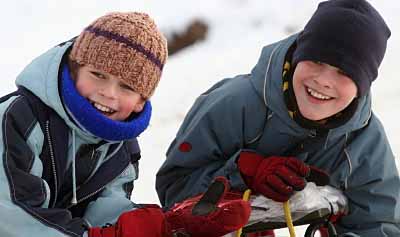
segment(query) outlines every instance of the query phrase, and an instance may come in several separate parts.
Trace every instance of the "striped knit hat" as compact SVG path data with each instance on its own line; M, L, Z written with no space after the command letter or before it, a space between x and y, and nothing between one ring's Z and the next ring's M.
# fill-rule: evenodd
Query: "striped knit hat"
M114 13L110 13L95 20L92 24L85 28L75 41L69 56L70 60L74 61L81 65L88 65L118 77L136 92L141 94L147 100L153 93L160 79L163 67L168 56L166 39L158 29L153 20L146 13L130 12L125 13L119 12Z

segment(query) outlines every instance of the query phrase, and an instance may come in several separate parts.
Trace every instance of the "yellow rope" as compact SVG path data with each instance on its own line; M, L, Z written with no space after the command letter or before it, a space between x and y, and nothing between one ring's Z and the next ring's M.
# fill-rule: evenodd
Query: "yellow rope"
M294 237L296 236L295 232L291 215L290 206L289 201L287 201L283 203L283 207L285 216L286 223L289 230L290 236L290 237Z
M291 215L289 201L287 201L283 203L283 207L285 216L286 223L289 230L290 236L291 237L296 237L296 236ZM248 201L250 197L251 193L251 189L247 189L243 194L242 198L244 201ZM236 237L240 237L242 233L242 228L240 228L237 232Z
M245 201L248 201L250 197L251 193L251 191L252 190L248 189L243 193L242 199ZM236 237L240 237L242 233L242 228L240 228L237 232Z

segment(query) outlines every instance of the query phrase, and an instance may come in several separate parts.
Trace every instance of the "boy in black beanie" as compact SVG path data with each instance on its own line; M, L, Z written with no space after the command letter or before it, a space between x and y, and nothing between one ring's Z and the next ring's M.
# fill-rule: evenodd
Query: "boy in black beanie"
M219 82L198 98L183 123L167 154L167 159L157 174L156 187L163 206L170 206L179 201L204 191L208 184L214 177L223 175L228 178L235 189L242 191L250 189L256 194L281 202L287 201L297 191L304 190L310 171L329 174L329 185L341 191L349 201L343 217L335 224L340 236L400 236L399 204L400 198L400 181L393 154L381 123L371 109L370 84L377 78L378 68L384 56L390 31L380 14L365 0L329 0L320 4L303 31L263 48L259 61L250 74L242 75Z

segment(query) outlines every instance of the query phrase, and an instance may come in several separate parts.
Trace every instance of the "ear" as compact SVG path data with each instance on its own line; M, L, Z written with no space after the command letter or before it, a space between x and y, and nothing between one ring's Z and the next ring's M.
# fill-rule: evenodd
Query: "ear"
M141 100L141 101L137 103L134 107L134 110L133 111L137 113L140 113L143 109L144 105L146 101L145 100Z

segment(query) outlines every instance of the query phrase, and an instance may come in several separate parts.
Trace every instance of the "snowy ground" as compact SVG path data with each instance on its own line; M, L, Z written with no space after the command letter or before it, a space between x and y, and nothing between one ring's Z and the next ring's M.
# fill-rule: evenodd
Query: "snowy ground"
M80 33L81 29L97 17L111 11L144 11L150 13L163 30L180 30L188 20L198 16L208 21L211 27L209 36L205 42L189 48L170 58L166 66L159 88L152 100L154 112L150 128L140 138L143 156L141 163L140 179L136 184L132 200L141 203L158 202L154 186L156 172L165 158L164 154L175 134L185 114L197 96L213 84L223 78L249 72L256 62L262 47L284 37L290 32L300 30L314 11L319 1L313 0L281 0L277 3L271 4L264 0L221 0L185 1L171 0L167 1L157 0L127 1L117 0L100 2L92 0L50 1L39 0L35 1L21 0L3 2L0 11L0 26L3 35L0 39L0 69L3 79L0 85L0 95L14 90L14 79L21 69L36 56L51 47ZM396 122L400 113L396 108L400 108L400 84L397 80L397 58L400 52L400 2L391 0L373 0L369 1L379 10L386 20L392 31L385 60L381 66L379 79L374 83L374 110L381 119L385 127L397 159L400 153L400 127ZM287 231L278 231L279 236L287 235ZM298 228L298 234L304 232L303 228Z

